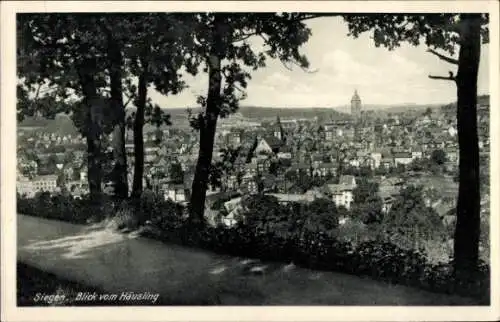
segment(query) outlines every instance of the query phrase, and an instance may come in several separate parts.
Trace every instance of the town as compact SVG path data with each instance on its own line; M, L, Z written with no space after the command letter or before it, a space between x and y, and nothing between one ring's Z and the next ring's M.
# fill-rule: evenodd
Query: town
M453 180L458 170L458 148L456 122L452 105L434 109L423 109L418 117L404 112L391 115L384 119L377 118L362 109L361 97L356 90L351 99L351 114L339 119L320 122L316 119L281 119L278 114L274 121L261 122L246 119L240 114L223 121L217 134L206 209L206 216L213 225L223 222L229 226L235 224L234 213L241 196L262 193L273 195L283 202L308 202L324 197L349 210L354 203L353 192L360 177L368 177L379 184L379 195L383 202L383 210L387 212L404 183L423 183L432 176L446 179L454 188L437 199L427 198L427 204L436 208L443 217L453 211L456 189ZM88 193L84 138L70 134L63 136L38 130L28 132L20 128L19 138L17 191L21 196L32 197L38 192L60 193L64 191L77 198ZM144 185L174 202L186 204L189 198L199 146L198 139L189 128L163 128L145 134L145 168ZM479 145L484 164L488 164L489 148L489 96L483 96L479 104ZM129 139L126 144L129 160L129 187L131 191L133 179L133 142ZM422 160L429 160L434 156L444 172L434 173L423 165ZM226 215L222 218L212 204L221 199L225 201ZM441 188L427 185L428 192ZM411 173L426 172L422 178Z

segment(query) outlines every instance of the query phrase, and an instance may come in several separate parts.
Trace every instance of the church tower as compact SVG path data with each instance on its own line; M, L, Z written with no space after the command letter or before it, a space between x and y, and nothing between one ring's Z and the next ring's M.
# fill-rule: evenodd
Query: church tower
M361 113L361 100L358 94L357 90L355 90L354 94L351 100L351 114L354 119L356 121L360 119Z
M283 129L279 115L277 117L276 123L274 126L274 128L273 135L280 140L285 140L285 136L284 129Z

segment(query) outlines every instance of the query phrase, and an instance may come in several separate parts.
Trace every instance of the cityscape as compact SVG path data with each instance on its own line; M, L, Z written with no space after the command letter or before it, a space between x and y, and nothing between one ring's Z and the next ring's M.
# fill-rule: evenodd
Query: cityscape
M489 60L478 49L475 73L462 59L469 43L441 26L459 21L477 33L474 39L486 39L482 30L488 27L488 14L427 14L205 13L65 14L18 14L17 172L17 306L242 305L490 305L490 97L486 75ZM387 76L376 75L372 54L389 60L379 66L412 66L427 59L457 65L458 73L447 76L426 75L435 73L426 64L413 69L387 71ZM348 48L328 52L329 45L320 45L332 27ZM446 33L450 46L435 41L435 32ZM399 87L398 75L415 83ZM362 77L378 77L381 84L369 84ZM263 42L262 49L251 40L254 36ZM414 40L415 34L426 41L425 45ZM363 62L372 68L364 76ZM319 79L331 75L331 85ZM382 33L393 29L395 37ZM330 94L320 86L332 86ZM473 86L463 79L475 79Z

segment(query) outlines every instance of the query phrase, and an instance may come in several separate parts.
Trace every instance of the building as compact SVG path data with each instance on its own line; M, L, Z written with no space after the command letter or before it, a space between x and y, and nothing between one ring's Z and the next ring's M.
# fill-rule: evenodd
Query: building
M255 150L255 153L258 154L264 153L265 154L270 154L279 152L280 146L281 148L282 143L280 140L273 136L269 136L260 140Z
M355 90L354 94L351 100L351 114L354 119L356 121L360 119L361 113L361 100L358 94L357 90Z
M45 175L37 176L31 179L21 175L17 179L17 185L16 183L17 192L21 195L23 195L29 198L33 197L38 192L47 192L52 193L58 191L59 189L57 186L57 175Z
M273 136L277 138L279 140L283 140L284 138L284 131L279 117L278 115L276 123L273 127Z
M327 184L326 187L327 193L332 196L332 200L336 205L337 207L342 206L346 208L346 209L350 209L354 199L353 191L357 184L354 176L350 175L344 175L339 178L339 184Z
M267 195L277 198L279 203L285 204L294 203L309 203L313 201L319 197L316 194L312 193L297 194L287 193L284 194L280 193L271 193Z
M410 164L413 160L412 153L410 152L396 152L398 153L394 153L394 163L397 167L398 164L406 165Z
M164 199L166 200L170 200L174 202L177 202L182 203L186 202L188 198L186 189L184 185L185 184L175 184L171 185L168 185L164 190Z
M241 132L237 131L232 131L228 133L226 137L227 142L226 143L230 146L239 146L241 143Z
M346 209L350 209L352 203L354 199L353 196L353 191L351 187L344 186L340 185L330 184L331 185L327 185L329 191L332 196L332 200L336 205L337 207L342 206L346 208Z

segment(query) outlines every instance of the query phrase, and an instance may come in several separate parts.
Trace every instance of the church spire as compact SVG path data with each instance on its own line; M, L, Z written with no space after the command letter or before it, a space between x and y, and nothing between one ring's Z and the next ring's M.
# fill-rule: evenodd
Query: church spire
M280 117L278 113L276 120L276 124L274 134L275 138L276 137L280 140L284 141L285 139L285 135L283 127L281 123Z

